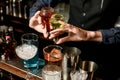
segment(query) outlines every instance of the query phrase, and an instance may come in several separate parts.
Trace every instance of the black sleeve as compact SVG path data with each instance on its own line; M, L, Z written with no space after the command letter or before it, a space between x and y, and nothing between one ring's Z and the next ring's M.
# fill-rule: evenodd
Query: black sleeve
M120 27L114 27L114 28L103 30L99 30L103 33L102 34L103 43L106 44L119 43L120 41Z
M49 6L49 2L51 7L55 7L59 2L61 0L36 0L33 4L31 8L29 10L29 18L33 16L35 13L36 12L41 9L41 8L45 6Z

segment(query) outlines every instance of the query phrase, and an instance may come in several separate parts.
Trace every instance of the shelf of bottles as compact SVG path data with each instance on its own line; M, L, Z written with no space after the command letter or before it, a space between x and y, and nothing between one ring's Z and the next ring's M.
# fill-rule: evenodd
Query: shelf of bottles
M5 5L1 6L2 10L3 8L4 14L12 16L21 18L28 19L28 15L29 5L28 6L26 2L25 4L25 0L5 0L3 4Z
M26 3L29 1L23 0L0 0L0 22L5 22L5 23L10 21L14 23L21 24L22 24L22 20L26 26L27 25L28 25L29 9L30 7L29 3Z

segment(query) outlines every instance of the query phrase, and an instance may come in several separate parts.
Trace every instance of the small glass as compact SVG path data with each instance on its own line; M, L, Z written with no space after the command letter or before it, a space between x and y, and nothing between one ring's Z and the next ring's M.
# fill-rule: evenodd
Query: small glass
M42 76L43 80L61 80L61 71L62 73L61 67L60 67L56 65L48 65L44 66L44 68L42 70Z
M42 23L41 24L46 27L47 27L47 32L50 32L51 30L50 23L49 22L50 18L54 12L54 9L51 7L42 7L40 11L41 21Z

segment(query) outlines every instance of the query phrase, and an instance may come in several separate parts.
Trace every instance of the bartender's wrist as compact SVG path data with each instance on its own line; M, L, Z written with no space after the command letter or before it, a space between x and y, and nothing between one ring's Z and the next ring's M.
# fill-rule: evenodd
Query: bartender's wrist
M91 41L102 42L102 33L99 31L87 31L87 35L88 39L87 37L88 41Z

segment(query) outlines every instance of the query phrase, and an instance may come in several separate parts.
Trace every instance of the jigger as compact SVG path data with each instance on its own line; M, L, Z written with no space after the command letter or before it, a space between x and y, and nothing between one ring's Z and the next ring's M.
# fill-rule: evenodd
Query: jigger
M87 80L93 80L93 78L94 74L98 67L98 65L93 61L81 61L80 63L80 67L78 67L82 70L86 71L88 75Z

